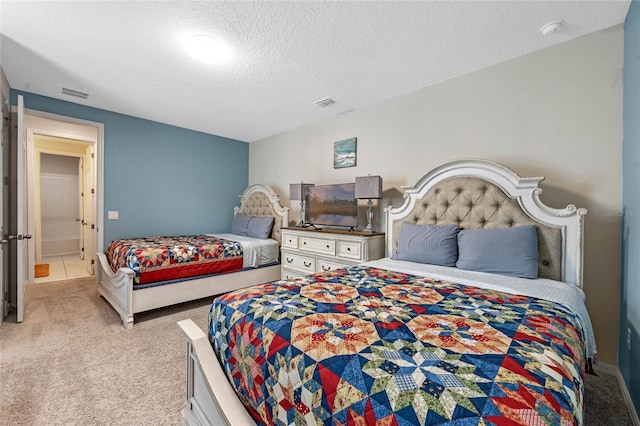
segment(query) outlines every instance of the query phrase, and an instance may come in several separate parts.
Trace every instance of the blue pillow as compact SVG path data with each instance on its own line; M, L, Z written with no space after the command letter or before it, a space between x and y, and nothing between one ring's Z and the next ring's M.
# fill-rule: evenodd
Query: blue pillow
M456 266L461 269L492 273L517 277L534 279L538 277L538 245L536 225L526 225L509 228L495 229L461 230L458 235L458 258Z
M244 236L248 236L248 228L251 217L240 214L236 214L233 219L231 229L231 233L238 235Z
M455 266L458 255L457 236L460 229L455 225L418 225L407 222L403 222L400 232L396 252L394 259L445 266Z
M272 228L274 224L275 218L271 216L267 216L263 217L252 216L249 222L247 234L250 237L262 239L266 239L270 236Z

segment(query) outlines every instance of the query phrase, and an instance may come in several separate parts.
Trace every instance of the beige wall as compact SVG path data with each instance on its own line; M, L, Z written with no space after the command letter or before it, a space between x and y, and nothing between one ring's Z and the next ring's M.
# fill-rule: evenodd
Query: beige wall
M621 210L622 76L623 44L623 27L615 27L409 93L381 103L255 142L250 145L250 183L268 183L280 194L285 205L289 204L288 184L302 181L319 184L349 182L357 176L379 173L384 179L385 198L380 204L401 205L401 186L414 184L428 170L445 161L461 158L486 158L503 164L522 176L544 176L542 200L552 207L563 207L570 203L589 209L585 224L585 292L597 339L599 359L605 363L616 364L619 267L619 217L615 214ZM334 170L332 163L333 141L357 136L357 167ZM298 202L293 202L291 220L298 220Z

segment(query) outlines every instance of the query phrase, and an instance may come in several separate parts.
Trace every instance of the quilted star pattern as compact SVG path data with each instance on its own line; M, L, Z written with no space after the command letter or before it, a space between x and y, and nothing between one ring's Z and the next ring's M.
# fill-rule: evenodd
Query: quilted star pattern
M348 269L275 282L233 292L215 299L209 315L209 337L232 386L258 424L293 425L424 425L439 424L472 425L577 425L583 422L583 381L585 357L580 322L568 308L549 301L362 266L355 266Z
M356 289L348 285L329 283L316 283L307 285L302 288L300 293L301 295L318 302L331 303L344 303L354 298L359 293Z
M436 291L436 290L420 286L405 284L391 284L381 288L380 293L385 297L392 299L399 300L407 304L422 304L426 303L431 304L435 304L445 297Z
M347 314L332 313L330 314L316 313L294 320L291 329L291 343L296 347L316 361L320 361L327 358L344 353L357 353L379 339L376 329L372 323Z
M497 354L505 352L510 345L511 339L493 327L483 322L449 315L436 314L427 316L419 316L411 320L407 325L419 340L430 343L438 347L447 348L460 353L470 352L475 353L492 353Z

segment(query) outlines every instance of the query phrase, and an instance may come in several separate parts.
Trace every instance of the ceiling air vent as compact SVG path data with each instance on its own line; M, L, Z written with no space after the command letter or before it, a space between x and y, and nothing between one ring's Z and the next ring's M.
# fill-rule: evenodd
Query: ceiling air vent
M314 102L315 105L322 107L327 107L336 103L333 99L329 98L325 98Z
M64 87L62 87L62 89L61 94L71 96L83 99L87 99L89 97L89 93L84 92L77 90Z

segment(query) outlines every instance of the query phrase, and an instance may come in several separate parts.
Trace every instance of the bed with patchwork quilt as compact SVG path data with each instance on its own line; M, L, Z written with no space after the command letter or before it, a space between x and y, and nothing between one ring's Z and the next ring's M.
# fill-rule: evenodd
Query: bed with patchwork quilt
M280 204L279 197L269 185L255 184L248 187L240 197L240 205L233 209L231 233L134 238L117 240L110 243L105 252L96 253L98 266L97 275L98 292L114 309L120 317L125 328L133 327L135 314L223 293L240 288L276 279L280 276L279 252L281 228L288 225L288 209Z
M239 242L208 235L191 235L183 236L142 237L116 240L110 243L107 249L107 257L114 272L123 267L129 268L135 272L134 286L161 281L240 270L243 266L243 251L242 246Z
M513 288L504 288L482 276L475 286L369 266L355 266L343 270L261 285L227 294L216 299L211 309L209 337L231 385L257 424L274 425L364 424L415 425L450 423L464 425L487 424L581 424L583 409L582 381L586 359L585 334L591 332L588 317L579 308L584 296L579 289L560 284L571 293L560 297L563 303L512 292ZM527 283L514 281L527 292Z

